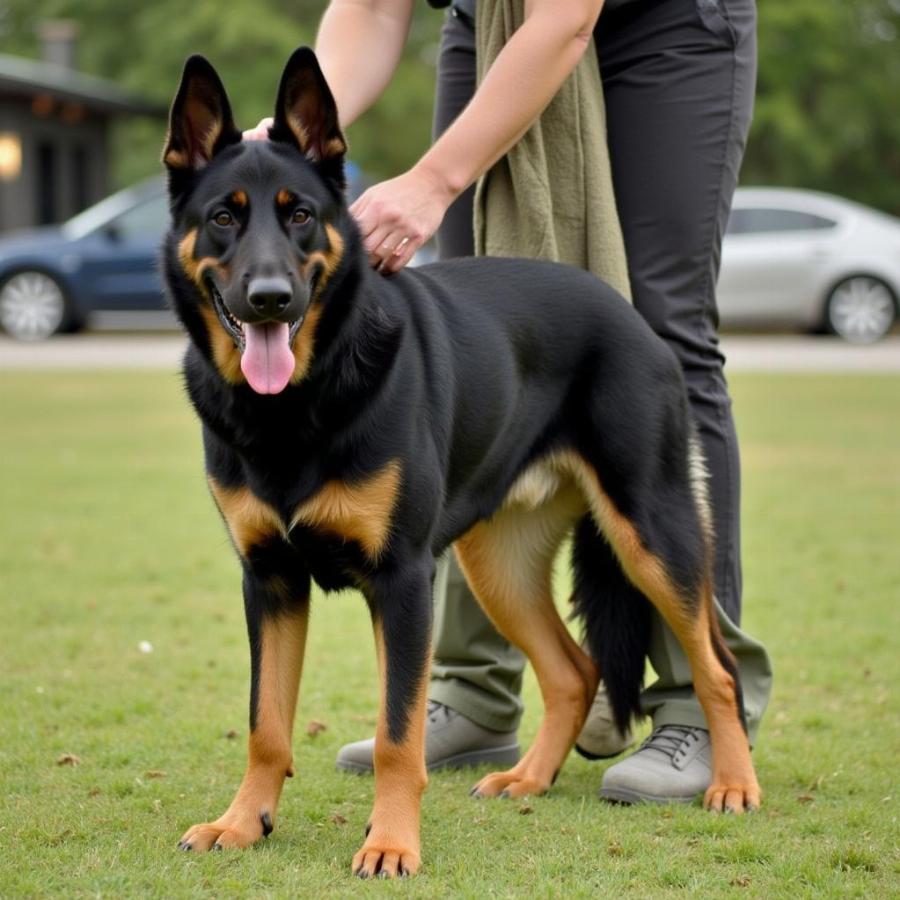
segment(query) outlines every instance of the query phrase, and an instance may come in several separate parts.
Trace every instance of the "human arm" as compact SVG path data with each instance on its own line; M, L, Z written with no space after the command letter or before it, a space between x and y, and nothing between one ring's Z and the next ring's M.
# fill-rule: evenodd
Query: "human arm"
M583 56L604 0L526 0L524 22L497 56L467 107L411 170L368 189L350 208L360 225L371 263L387 272L397 271L434 234L451 202L512 147L538 117ZM336 101L343 128L373 103L393 75L405 41L415 0L332 0L322 20L317 42L317 55ZM246 137L264 137L269 123L265 120ZM366 59L366 77L361 77L359 59Z
M526 0L525 20L494 61L468 106L425 155L408 172L368 189L351 208L360 223L372 263L389 272L404 266L418 247L436 231L449 204L514 145L544 109L585 52L603 0Z
M321 20L316 41L316 54L337 106L340 125L344 130L372 105L387 87L399 64L407 37L416 0L331 0ZM267 118L243 134L246 139L265 139L273 119ZM365 60L365 69L360 64L360 60Z
M407 38L416 0L331 0L321 20L315 46L317 56L336 103L342 128L348 127L375 102L388 85L398 67Z

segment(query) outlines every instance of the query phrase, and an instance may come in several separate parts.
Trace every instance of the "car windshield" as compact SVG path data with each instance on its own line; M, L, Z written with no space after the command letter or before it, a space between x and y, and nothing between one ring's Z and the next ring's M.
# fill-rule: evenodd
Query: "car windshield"
M62 225L62 230L67 239L77 240L97 230L129 209L139 204L153 196L153 192L149 190L152 181L128 188L111 195L98 203L86 209L70 219Z

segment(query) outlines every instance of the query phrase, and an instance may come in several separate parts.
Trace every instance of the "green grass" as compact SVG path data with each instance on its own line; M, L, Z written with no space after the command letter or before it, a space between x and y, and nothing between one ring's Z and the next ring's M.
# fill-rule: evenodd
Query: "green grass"
M294 746L296 777L287 783L276 831L265 843L244 853L194 855L175 852L176 840L189 824L217 816L230 800L244 767L248 673L238 570L204 485L198 429L174 375L3 373L0 382L0 838L0 896L298 896L395 892L417 896L792 896L897 896L900 721L897 636L900 631L900 377L739 376L732 379L744 460L745 624L767 642L777 667L777 688L754 756L766 795L763 810L753 818L714 817L697 808L616 808L595 799L604 765L572 757L551 796L524 802L473 802L466 795L473 773L435 774L424 799L422 875L410 882L361 884L349 876L349 861L360 843L372 798L372 780L334 773L333 758L341 743L372 733L377 695L368 616L358 596L316 597ZM528 679L523 739L533 735L539 711L534 681ZM305 731L312 718L328 728L313 739ZM66 752L80 758L78 766L56 764Z

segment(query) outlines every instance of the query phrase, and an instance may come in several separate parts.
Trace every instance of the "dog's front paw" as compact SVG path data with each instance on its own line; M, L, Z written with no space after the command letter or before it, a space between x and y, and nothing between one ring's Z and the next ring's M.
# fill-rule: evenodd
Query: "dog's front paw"
M709 811L739 814L745 812L752 812L759 809L761 801L761 791L755 779L745 783L720 781L714 781L706 791L704 797L704 807Z
M194 825L183 835L178 844L178 848L185 851L197 851L218 850L234 848L241 849L249 846L270 833L273 828L271 813L264 811L257 815L229 812L214 822Z
M538 796L547 792L551 786L552 781L529 776L514 769L506 772L494 773L488 775L481 779L470 791L470 796L480 799L497 797L506 798L519 798L527 796Z
M417 841L392 838L385 835L381 839L373 828L362 847L353 858L352 867L353 874L361 878L381 877L386 878L402 877L416 874L421 863Z

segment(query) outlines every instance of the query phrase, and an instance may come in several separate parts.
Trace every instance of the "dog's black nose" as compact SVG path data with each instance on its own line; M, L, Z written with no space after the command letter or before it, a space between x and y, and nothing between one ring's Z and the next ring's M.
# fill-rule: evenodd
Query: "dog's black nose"
M247 300L254 311L265 316L274 317L284 312L293 299L293 292L289 281L283 277L257 277L250 282L247 289Z

